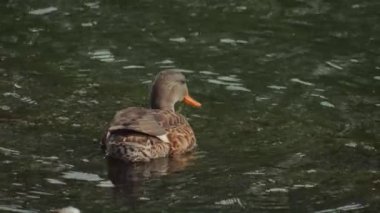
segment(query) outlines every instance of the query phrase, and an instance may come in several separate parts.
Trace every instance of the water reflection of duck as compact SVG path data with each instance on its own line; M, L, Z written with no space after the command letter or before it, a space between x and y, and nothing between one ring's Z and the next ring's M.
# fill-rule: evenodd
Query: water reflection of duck
M138 107L130 107L117 112L106 133L102 141L102 147L105 151L107 156L115 159L119 159L128 162L146 162L156 158L169 156L173 156L191 151L196 147L196 140L192 129L184 116L175 112L174 106L176 102L181 101L194 107L200 107L201 104L189 96L188 90L185 77L182 73L176 70L166 70L158 73L153 83L150 96L150 109Z
M133 198L131 202L142 195L141 188L144 184L146 180L159 177L184 170L187 166L191 165L191 163L194 157L192 153L174 157L170 158L160 158L154 159L149 162L130 163L120 160L112 158L107 158L108 173L108 177L115 186L114 191L117 195L119 197Z
M173 157L174 158L160 158L154 159L149 162L130 163L120 160L112 158L107 158L108 176L111 181L114 185L119 186L127 185L134 182L140 182L146 179L162 176L181 171L191 164L191 162L194 157L192 154L185 154L185 155Z

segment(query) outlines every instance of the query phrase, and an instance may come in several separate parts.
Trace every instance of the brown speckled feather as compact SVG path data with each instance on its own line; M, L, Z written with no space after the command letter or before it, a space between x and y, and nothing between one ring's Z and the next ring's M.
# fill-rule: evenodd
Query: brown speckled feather
M196 141L193 130L184 116L169 110L149 109L135 107L131 107L117 112L108 130L107 135L103 140L103 144L108 155L114 158L135 162L138 161L149 161L150 159L180 154L193 150L196 146ZM166 134L168 141L164 141L159 137Z

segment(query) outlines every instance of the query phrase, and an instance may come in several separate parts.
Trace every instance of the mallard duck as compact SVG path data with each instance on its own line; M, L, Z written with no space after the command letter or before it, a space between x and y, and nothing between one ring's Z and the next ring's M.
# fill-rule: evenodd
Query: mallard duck
M188 90L185 76L180 72L176 70L165 70L158 73L155 78L150 93L150 108L135 107L131 107L118 111L115 115L102 141L102 146L107 156L116 159L122 160L126 162L147 162L153 159L162 157L175 156L192 151L196 146L196 139L193 130L185 117L175 111L175 104L181 100L188 105L199 108L201 104L190 96Z

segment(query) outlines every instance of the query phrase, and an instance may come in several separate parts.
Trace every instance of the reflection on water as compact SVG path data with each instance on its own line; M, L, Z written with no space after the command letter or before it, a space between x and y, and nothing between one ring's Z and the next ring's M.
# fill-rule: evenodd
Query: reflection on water
M160 177L174 173L182 171L188 166L192 164L191 163L194 157L193 154L188 154L188 155L171 158L166 158L156 159L151 162L145 163L133 164L129 164L122 161L111 158L107 159L108 173L108 177L112 182L118 190L125 191L125 194L129 196L137 196L140 190L139 185L143 184L147 179Z
M379 168L380 71L378 14L380 3L368 0L306 1L255 0L231 1L128 1L83 1L64 0L20 1L6 0L0 8L0 212L45 212L73 205L84 212L168 211L225 212L335 212L339 211L376 212L379 208L380 173ZM186 75L193 95L205 105L199 112L179 105L178 109L189 118L199 142L199 148L195 156L186 156L182 159L160 159L151 164L131 166L107 161L99 151L98 139L116 110L130 106L146 106L149 86L152 78L158 71L167 68L180 68Z

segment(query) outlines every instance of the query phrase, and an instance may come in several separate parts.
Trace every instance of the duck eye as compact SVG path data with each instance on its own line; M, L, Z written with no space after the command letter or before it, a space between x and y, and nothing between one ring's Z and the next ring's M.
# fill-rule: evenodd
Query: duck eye
M180 80L181 85L182 84L185 84L187 82L184 80Z

